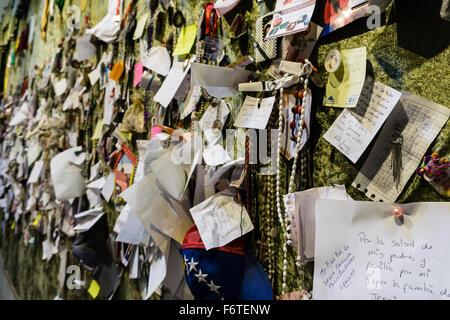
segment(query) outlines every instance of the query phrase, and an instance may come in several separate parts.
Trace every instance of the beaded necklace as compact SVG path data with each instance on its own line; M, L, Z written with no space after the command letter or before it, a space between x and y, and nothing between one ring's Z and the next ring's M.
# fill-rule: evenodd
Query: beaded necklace
M280 161L281 145L283 114L283 95L284 89L281 85L280 91L279 114L278 145L277 143L277 164L276 187L276 202L278 218L281 225L285 233L285 240L282 247L283 253L282 293L283 295L285 294L287 273L287 246L292 244L290 229L291 229L289 216L285 209L282 213L281 205L280 184ZM288 197L292 194L297 164L298 155L299 153L303 131L305 127L306 94L307 90L309 73L308 72L304 80L302 76L298 82L303 82L303 88L302 103L300 112L300 116L296 115L297 120L300 120L300 125L296 124L297 136L293 137L296 142L294 157L294 161L289 181L287 197ZM304 69L305 71L305 66L310 65L309 61L305 59Z

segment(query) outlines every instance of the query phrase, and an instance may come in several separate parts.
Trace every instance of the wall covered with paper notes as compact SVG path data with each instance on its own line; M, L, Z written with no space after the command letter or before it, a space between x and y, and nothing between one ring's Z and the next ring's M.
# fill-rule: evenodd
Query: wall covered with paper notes
M440 15L441 1L314 1L292 0L302 4L295 17L276 12L283 1L229 0L234 5L201 1L99 0L31 1L9 0L0 8L1 100L0 246L6 272L21 299L183 299L221 297L264 299L296 298L351 299L368 290L367 298L414 299L444 291L446 279L433 259L446 253L442 248L420 249L425 243L450 240L433 231L445 233L450 182L426 179L415 170L432 166L422 158L436 153L445 174L450 156L450 132L448 100L450 48L448 40L450 22ZM204 276L210 264L241 258L259 266L269 289L264 297L251 292L225 293L225 282L246 283L238 267L232 275ZM358 2L352 12L367 11L342 23L333 8ZM403 296L390 287L377 296L371 291L414 274L423 274L402 285ZM404 271L395 261L408 256L430 262L433 270L415 265ZM365 256L382 252L398 277L384 276L385 269ZM431 294L429 287L415 290L426 272L440 287ZM397 226L390 210L394 203L402 207L401 225ZM376 247L377 237L387 243L403 244L406 249ZM213 260L201 261L195 249L218 254ZM423 218L429 212L443 220L444 227ZM187 156L192 162L174 162L174 154ZM332 50L339 55L337 67L330 62ZM192 152L198 142L204 149L202 153ZM192 288L204 280L204 291ZM369 3L381 10L368 13ZM194 137L197 131L205 135L200 142ZM368 266L377 276L360 271ZM370 286L357 286L369 277ZM257 89L256 81L271 89ZM233 140L224 138L233 128ZM412 228L409 234L395 228ZM374 242L366 248L364 238ZM227 260L218 253L235 256ZM327 236L327 226L336 229ZM218 142L218 132L225 136ZM365 211L375 212L370 218Z

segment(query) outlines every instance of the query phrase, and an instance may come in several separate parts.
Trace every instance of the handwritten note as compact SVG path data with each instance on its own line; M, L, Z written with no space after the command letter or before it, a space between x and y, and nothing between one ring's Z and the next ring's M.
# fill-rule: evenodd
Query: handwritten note
M409 93L403 93L399 102L389 116L368 158L352 184L353 186L366 193L366 195L374 201L379 201L394 202L400 194L411 176L420 163L424 154L450 116L450 109ZM402 167L400 180L397 185L394 181L391 164L392 154L392 142L394 134L401 134L403 138L403 142L401 148Z
M333 185L335 186L314 188L303 191L292 193L290 199L285 199L285 207L287 208L293 204L293 210L288 210L292 228L291 231L294 244L297 248L301 262L311 261L314 259L315 235L316 200L321 199L346 200L352 199L348 197L348 196L344 185Z
M357 161L366 149L401 97L401 93L379 82L375 81L371 78L367 77L357 105L354 109L347 109L343 111L323 137L340 151L354 163Z
M260 129L265 129L266 126L270 117L275 99L275 97L271 97L259 100L260 99L249 96L247 96L244 102L237 118L234 124L235 127L247 128Z
M320 299L408 300L419 299L450 299L450 275L447 271L450 267L450 258L448 254L450 217L450 203L413 203L402 205L404 211L409 213L403 226L396 225L392 216L392 204L375 202L364 202L333 200L318 200L316 204L316 232L313 299Z
M198 229L206 250L223 246L237 238L251 231L254 227L244 206L234 200L234 195L227 190L217 193L194 207L190 209L190 211Z
M366 73L366 47L359 48L351 49L341 51L342 67L335 72L329 75L326 91L323 103L326 106L334 107L351 108L356 106L360 94L363 86Z

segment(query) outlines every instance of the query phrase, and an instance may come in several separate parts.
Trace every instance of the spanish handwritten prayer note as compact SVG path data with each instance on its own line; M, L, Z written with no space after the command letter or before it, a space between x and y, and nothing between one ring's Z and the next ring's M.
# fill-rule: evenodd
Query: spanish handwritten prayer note
M351 185L363 191L374 201L395 202L413 173L419 165L426 151L450 116L450 109L405 91L386 122L368 158ZM401 154L401 175L397 184L394 180L392 164L392 141L397 135L402 135Z
M340 151L354 163L360 158L387 118L401 97L401 93L379 82L375 81L370 77L367 78L355 109L345 109L339 116L323 137Z
M450 202L434 203L429 202L413 203L401 205L404 213L404 224L400 226L395 223L392 214L393 204L374 202L363 202L339 200L320 200L316 201L316 231L313 299L339 299L380 300L384 299L403 300L430 299L450 299L450 256L447 251L450 244Z

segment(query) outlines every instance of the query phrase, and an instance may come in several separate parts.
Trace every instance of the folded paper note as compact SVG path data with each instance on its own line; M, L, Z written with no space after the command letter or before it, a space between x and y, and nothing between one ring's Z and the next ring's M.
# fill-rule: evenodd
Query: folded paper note
M221 98L233 96L239 92L238 89L239 83L247 82L254 73L250 71L242 70L236 70L229 68L197 63L192 63L191 78L191 85L197 85L203 87L211 95L217 98Z

